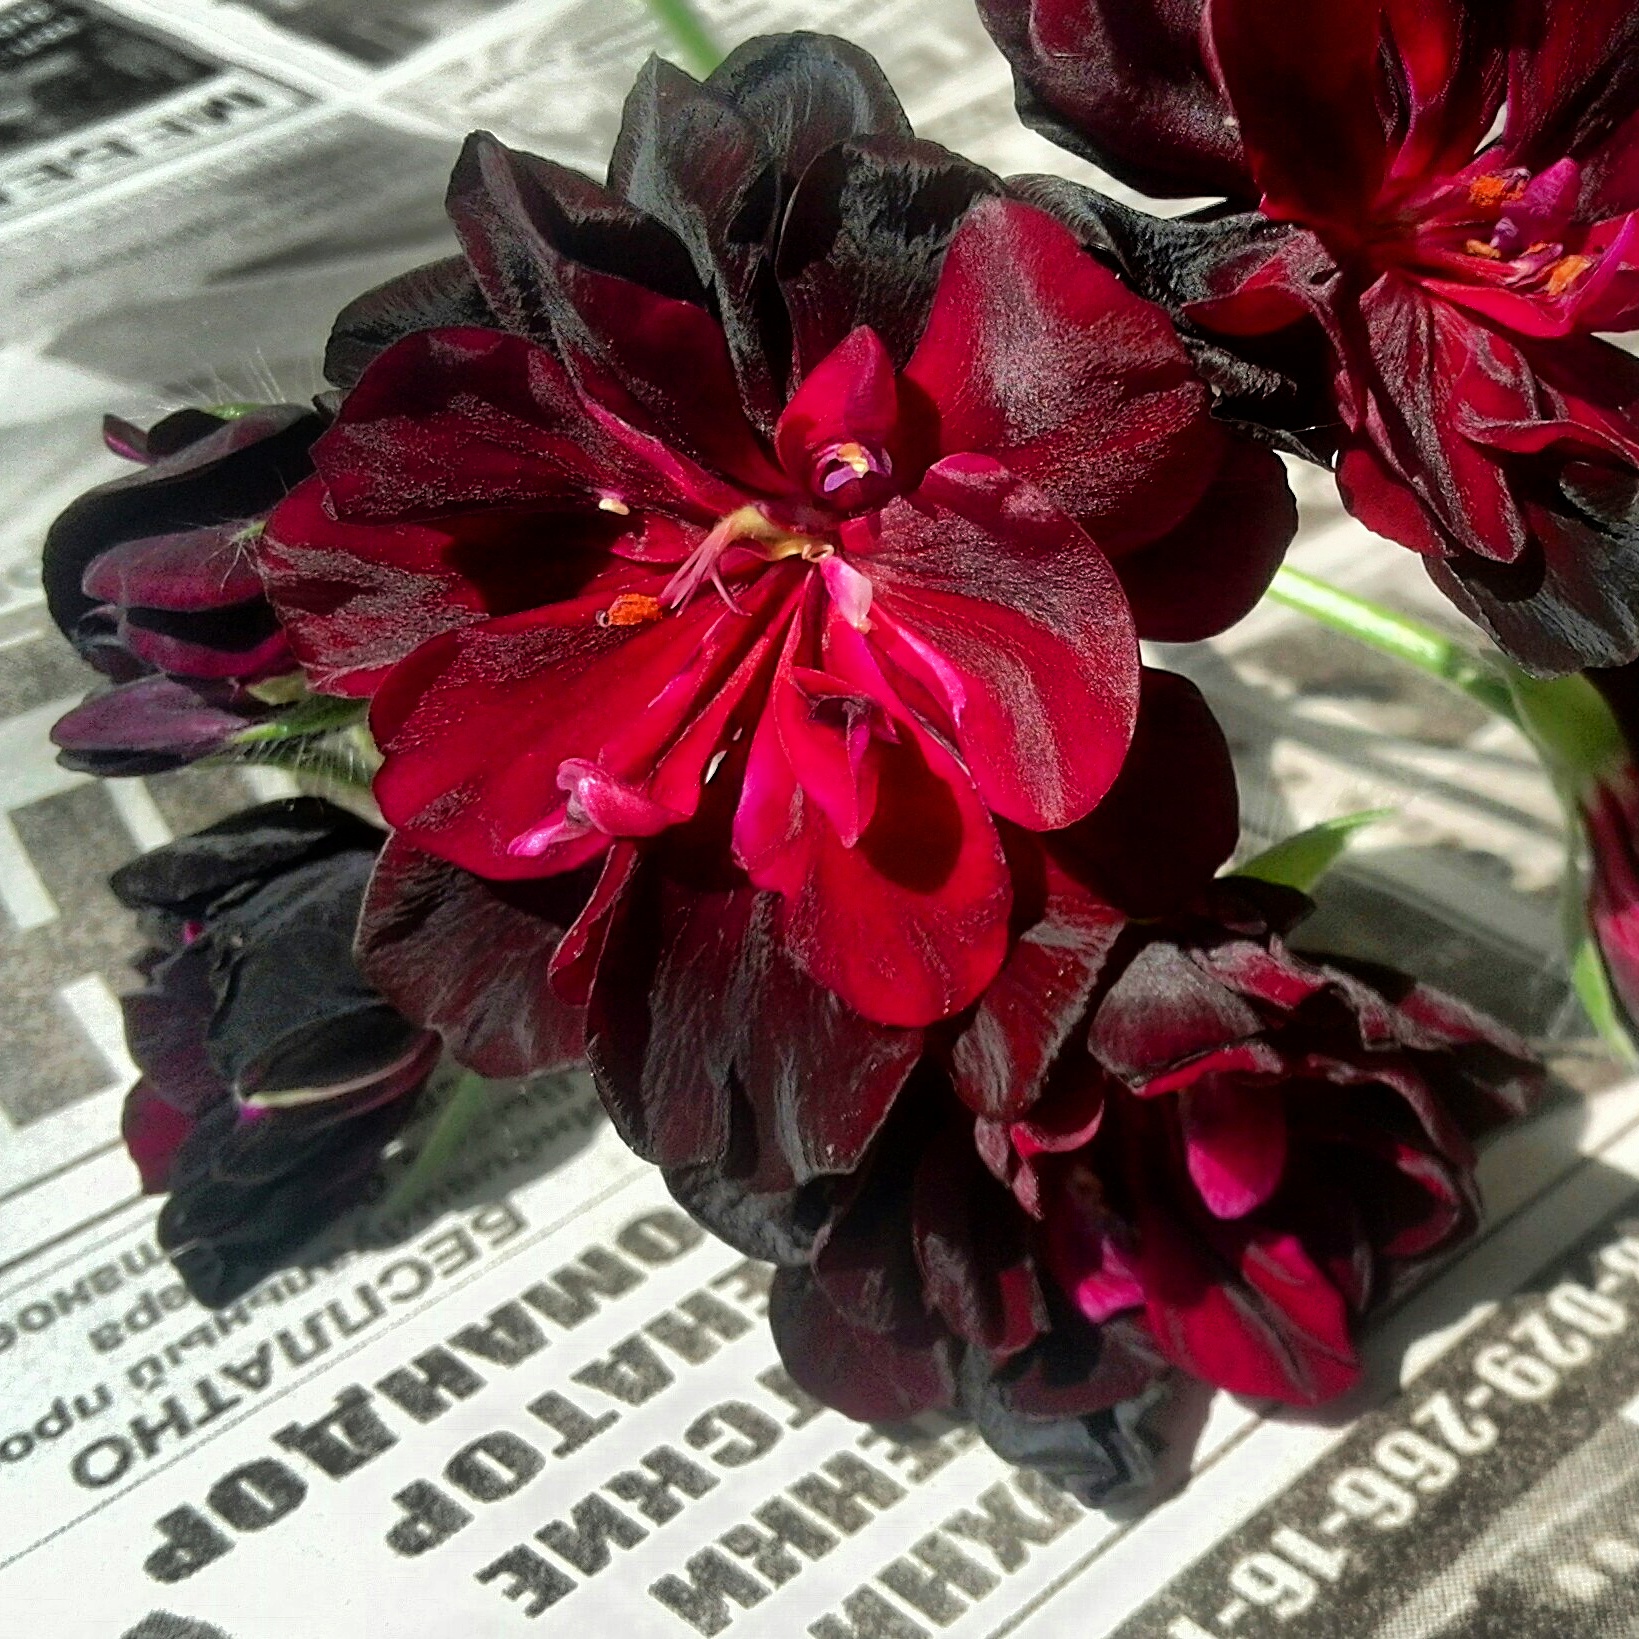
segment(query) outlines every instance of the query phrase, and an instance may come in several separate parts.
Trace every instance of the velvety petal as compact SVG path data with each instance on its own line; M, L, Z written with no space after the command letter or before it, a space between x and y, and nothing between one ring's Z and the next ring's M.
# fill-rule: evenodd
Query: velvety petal
M1386 0L1383 9L1393 56L1408 106L1403 117L1404 129L1390 175L1415 179L1434 173L1460 170L1480 147L1501 105L1505 89L1508 6L1474 6L1463 0Z
M1198 689L1183 676L1145 667L1135 734L1118 778L1094 811L1079 823L1047 841L1047 846L1095 893L1133 916L1154 916L1176 908L1195 895L1229 859L1239 841L1240 816L1234 768L1225 734Z
M668 577L632 566L607 571L581 597L445 634L424 644L395 669L374 698L371 725L387 759L374 788L384 814L417 845L478 874L499 879L544 875L584 863L608 843L594 831L561 831L569 800L563 765L586 762L621 780L646 781L645 796L681 816L692 811L710 758L741 695L757 677L781 624L778 614L801 571L765 572L741 593L748 620L708 595L660 621L636 626L597 621L618 595L658 598Z
M256 682L295 670L287 641L266 601L261 599L204 614L173 615L166 611L136 609L124 612L117 625L119 637L129 651L146 665L187 679Z
M248 532L242 524L224 523L205 528L119 542L90 562L82 578L82 591L97 602L184 612L216 610L259 598L263 590L248 547Z
M492 308L508 328L551 338L578 383L620 415L652 418L650 428L687 454L758 488L779 490L779 478L747 422L722 326L696 299L700 289L683 244L659 222L564 166L505 146L484 131L470 135L452 174L447 205L471 265Z
M488 1078L504 1078L563 1068L580 1059L583 1046L583 1013L559 1000L548 983L547 969L564 932L581 910L592 886L583 874L523 883L492 883L422 853L395 837L388 842L372 876L357 935L356 953L361 972L407 1019L441 1033L456 1060Z
M973 780L991 811L1033 829L1069 824L1089 811L1114 781L1127 750L1137 712L1139 665L1128 611L1108 565L1093 543L1041 493L989 459L951 458L930 469L917 493L843 529L844 543L859 556L873 587L872 642L943 705Z
M207 1051L206 1034L216 1003L208 948L184 948L150 968L144 988L120 998L127 1049L154 1093L191 1122L229 1095L230 1089Z
M195 916L198 907L233 888L283 870L351 850L375 853L384 839L382 831L353 814L317 797L303 796L255 805L211 826L146 853L118 868L109 879L110 888L120 902L133 910L164 909Z
M1586 462L1565 463L1545 487L1549 502L1529 508L1532 544L1512 565L1466 556L1429 562L1429 573L1438 588L1524 668L1540 675L1555 675L1587 667L1621 665L1639 654L1639 478L1632 470Z
M65 635L72 636L79 622L100 601L84 593L81 582L90 563L119 542L252 519L269 509L310 470L308 450L323 425L319 416L299 405L271 405L225 422L138 470L79 496L52 524L45 543L42 571L49 612Z
M1104 994L1091 1020L1090 1045L1100 1063L1138 1089L1167 1069L1246 1042L1257 1035L1263 1018L1247 1001L1206 976L1174 945L1158 940L1141 949Z
M783 895L786 945L802 968L866 1017L893 1025L920 1026L969 1006L994 976L1005 954L1010 887L994 825L961 763L892 696L860 634L834 617L825 641L832 672L875 702L891 720L898 738L871 746L877 767L874 812L856 845L849 847L804 792L767 716L754 739L734 832L735 854L755 883Z
M1455 548L1507 563L1524 551L1527 529L1504 468L1483 442L1494 424L1537 421L1540 415L1540 392L1527 361L1510 342L1441 301L1427 297L1409 281L1388 275L1376 282L1360 302L1379 377L1368 406L1367 431L1374 447L1370 469L1346 452L1338 479L1346 505L1369 527L1418 547L1428 539L1426 524L1418 528L1418 511L1425 514L1445 552Z
M1625 0L1585 0L1573 6L1551 0L1520 0L1511 8L1512 38L1508 77L1508 119L1502 140L1511 160L1537 171L1560 158L1596 147L1620 123L1631 117L1639 80L1639 16Z
M614 904L589 999L587 1053L601 1093L621 1134L640 1154L670 1169L710 1168L765 1180L760 1187L777 1190L856 1165L918 1058L921 1033L890 1029L862 1018L798 969L779 935L776 899L731 881L698 880L697 870L674 870L652 854ZM679 862L695 857L687 839L679 839Z
M1236 117L1249 168L1263 193L1262 207L1275 217L1352 223L1375 194L1387 168L1387 142L1379 108L1382 20L1380 0L1337 0L1319 7L1296 0L1207 0L1206 11L1212 51Z
M851 332L867 325L880 337L897 367L909 359L923 331L948 244L973 201L1002 191L999 178L937 145L904 137L877 135L845 141L819 154L806 169L787 210L778 250L777 275L791 324L797 376L807 373Z
M1116 559L1116 569L1140 638L1160 642L1196 642L1224 632L1256 607L1277 572L1298 526L1298 509L1275 451L1227 439L1222 461L1205 494L1190 515L1154 543Z
M307 1103L340 1095L406 1067L419 1057L429 1040L389 1005L358 971L351 951L374 851L347 850L283 870L245 896L218 907L210 921L210 940L223 965L212 974L219 993L205 1038L213 1067L241 1099ZM426 1062L408 1080L417 1084L431 1066Z
M51 727L51 740L59 749L59 763L66 768L102 776L152 774L179 767L220 750L226 741L268 714L266 707L230 686L189 683L153 674L94 694Z
M681 561L702 531L656 517L623 519L607 514L552 516L531 527L506 514L469 513L431 524L346 524L333 517L323 479L316 477L297 487L275 511L254 550L262 579L290 646L313 687L327 693L366 698L375 693L391 668L425 641L490 616L512 614L574 595L604 560L602 549L635 533L624 526L640 524L639 539L664 533L675 540L674 555Z
M954 1091L975 1113L998 1120L1013 1120L1033 1106L1060 1051L1083 1014L1103 965L1127 919L1063 869L1051 849L1009 827L1002 830L1013 888L1013 936L1002 968L987 988L951 1048L949 1068Z
M1163 306L1178 326L1193 363L1214 394L1213 416L1264 442L1329 467L1335 447L1329 430L1340 418L1333 388L1347 400L1348 380L1334 382L1333 349L1344 346L1341 271L1315 235L1293 224L1276 222L1256 211L1212 212L1205 218L1156 218L1058 176L1011 177L1011 190L1064 223L1084 246L1117 270L1136 293Z
M1047 1326L1048 1317L1025 1236L1025 1222L1009 1196L982 1166L965 1125L952 1122L934 1140L917 1166L913 1197L913 1240L924 1289L931 1304L956 1334L996 1355L1015 1354Z
M351 389L378 355L406 335L419 330L494 326L495 319L464 256L457 255L428 263L389 280L358 297L343 308L333 324L324 355L324 377L337 388Z
M1222 433L1206 417L1207 395L1164 311L1136 296L1079 246L1073 234L1048 214L1013 200L988 200L975 204L951 243L926 329L903 378L925 395L936 418L938 453L984 452L1040 488L1112 555L1160 535L1188 513L1211 479Z
M863 1421L895 1422L933 1410L949 1409L956 1401L956 1365L959 1347L951 1337L905 1343L856 1326L829 1299L807 1271L787 1268L776 1272L770 1299L770 1320L776 1345L789 1374L808 1393L844 1415Z
M670 1170L664 1175L668 1190L698 1223L746 1257L790 1267L806 1267L813 1253L816 1237L823 1232L834 1208L836 1191L830 1178L822 1177L790 1190L760 1192L737 1179L726 1178L711 1164Z
M745 40L699 87L670 65L651 58L630 95L610 166L609 186L671 229L687 248L703 286L713 294L749 413L763 432L770 434L787 390L789 335L781 335L773 281L773 254L784 210L797 181L820 152L850 138L872 134L909 139L910 129L892 89L869 54L843 40L810 34L787 34Z
M892 362L882 342L873 330L863 327L847 337L810 371L780 416L774 445L787 472L804 478L819 497L826 495L815 466L827 448L849 442L885 450L893 439L899 417L899 400Z
M336 515L349 522L433 520L448 512L476 507L594 508L606 498L631 509L656 506L706 522L740 504L740 496L661 444L590 410L552 354L522 338L489 329L414 332L380 355L344 402L336 424L313 451Z
M1025 123L1051 141L1090 160L1140 192L1157 196L1224 195L1255 199L1257 190L1246 170L1238 129L1205 41L1201 0L980 0L980 16L1014 69L1019 112Z

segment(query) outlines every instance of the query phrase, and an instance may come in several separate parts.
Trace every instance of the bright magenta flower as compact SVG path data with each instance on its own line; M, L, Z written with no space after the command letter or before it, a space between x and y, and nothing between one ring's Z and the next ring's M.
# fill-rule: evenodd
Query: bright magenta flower
M313 454L318 475L278 509L259 550L272 597L317 687L374 697L372 726L385 757L376 795L401 841L491 882L551 877L606 859L604 883L557 965L588 962L643 850L698 818L709 785L731 816L713 839L752 886L780 896L780 943L803 972L871 1021L921 1026L971 1004L1005 959L1012 892L997 822L1050 830L1087 815L1120 772L1138 708L1138 634L1184 638L1219 629L1256 599L1291 531L1290 509L1272 456L1229 441L1166 317L1092 262L1051 216L1000 196L996 180L910 135L873 65L834 43L800 37L745 47L703 88L662 64L634 92L608 189L482 136L471 139L450 191L467 261L390 290L342 323L347 357L401 333L366 369ZM485 320L417 329L405 312Z

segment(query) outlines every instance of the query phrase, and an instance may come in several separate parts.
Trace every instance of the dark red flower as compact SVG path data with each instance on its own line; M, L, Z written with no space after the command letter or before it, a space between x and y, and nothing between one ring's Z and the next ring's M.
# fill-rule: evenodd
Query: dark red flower
M51 526L44 548L43 577L51 616L83 657L111 683L64 717L51 732L65 765L100 775L144 774L178 766L219 749L227 738L273 712L250 688L296 668L246 546L271 508L311 469L307 451L323 424L318 414L294 405L268 405L221 413L179 410L145 431L110 416L104 438L115 453L142 464L142 470L100 486L77 499Z
M1113 257L1205 339L1202 369L1218 367L1231 412L1275 426L1313 455L1334 444L1343 500L1367 526L1424 554L1435 582L1525 666L1544 673L1625 662L1639 654L1639 363L1595 334L1633 328L1639 310L1639 14L1623 0L1334 0L981 0L987 23L1015 64L1026 118L1142 189L1161 194L1224 194L1256 215L1218 209L1176 226L1149 220L1068 184L1033 178L1021 191L1078 223L1087 244Z
M147 1191L170 1195L158 1219L157 1238L196 1297L211 1304L231 1301L361 1196L386 1144L402 1126L440 1053L438 1036L412 1025L361 977L350 953L360 906L383 833L326 802L300 798L256 807L123 866L110 881L117 898L139 912L151 946L138 964L147 984L124 1001L128 1046L143 1074L126 1101L122 1130Z
M1473 1227L1472 1138L1526 1108L1540 1075L1525 1045L1449 998L1388 971L1294 955L1281 936L1308 907L1301 894L1229 877L1159 921L1128 922L1109 943L1078 1022L1029 1096L1004 1115L973 1113L929 1059L914 1107L909 1096L871 1158L820 1221L807 1262L777 1276L773 1323L788 1368L812 1392L854 1415L880 1417L962 1402L985 1405L993 1420L1026 1422L1068 1462L1077 1418L1131 1397L1169 1365L1236 1392L1309 1404L1341 1394L1357 1377L1356 1323L1417 1265Z
M1059 828L1088 814L1116 778L1132 732L1139 682L1136 635L1197 636L1220 628L1257 598L1291 532L1291 507L1272 456L1233 444L1206 414L1206 393L1162 312L1121 288L1046 214L1004 197L990 175L914 137L874 63L842 43L798 35L744 45L704 86L657 61L634 89L606 188L480 134L467 143L449 199L465 255L375 293L342 316L331 360L354 385L313 457L319 474L278 509L257 552L296 653L320 689L373 696L372 725L385 757L377 798L404 843L489 882L537 882L602 862L602 883L552 966L555 983L595 1011L659 1006L658 991L612 1001L607 953L636 918L696 919L712 894L738 931L848 1016L912 1030L970 1005L1006 958L1012 886L1000 827ZM752 990L771 1007L774 966L762 965ZM1218 514L1231 503L1247 522L1224 536ZM777 896L777 916L744 910L760 893Z

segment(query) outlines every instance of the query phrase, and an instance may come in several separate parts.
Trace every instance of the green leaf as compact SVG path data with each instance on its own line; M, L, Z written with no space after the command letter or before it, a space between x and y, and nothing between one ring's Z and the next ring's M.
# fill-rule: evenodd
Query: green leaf
M1627 1028L1623 1011L1615 996L1603 957L1591 932L1587 932L1572 950L1570 963L1573 988L1600 1038L1618 1059L1631 1067L1639 1063L1639 1053Z
M1581 674L1543 680L1515 672L1508 680L1520 727L1532 743L1550 776L1571 798L1591 782L1627 761L1630 754L1614 715L1598 690Z
M1358 831L1393 814L1394 809L1378 809L1358 812L1321 822L1272 846L1237 868L1236 874L1309 892L1335 863Z

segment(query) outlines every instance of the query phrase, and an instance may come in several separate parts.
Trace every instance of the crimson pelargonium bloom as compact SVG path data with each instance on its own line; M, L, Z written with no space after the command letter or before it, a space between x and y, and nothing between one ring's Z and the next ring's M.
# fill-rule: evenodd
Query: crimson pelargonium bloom
M1169 227L1046 179L1027 192L1081 219L1088 243L1114 256L1212 343L1235 413L1275 421L1313 451L1334 442L1343 500L1367 526L1424 554L1436 583L1527 667L1546 672L1625 662L1639 654L1639 413L1639 363L1595 334L1634 328L1639 306L1639 15L1626 0L1332 0L980 0L987 22L1016 65L1026 119L1143 190L1161 195L1222 194L1257 213L1216 212Z
M374 696L371 725L385 758L376 796L402 841L489 881L543 878L608 860L590 915L606 922L640 851L697 816L709 781L734 790L725 848L753 886L781 896L783 944L803 971L872 1021L920 1026L969 1005L1004 961L1012 890L996 821L1044 831L1086 816L1119 773L1138 707L1137 635L1203 636L1243 612L1265 583L1292 528L1283 485L1267 451L1237 448L1207 415L1207 395L1166 317L1082 254L1071 233L967 163L913 137L874 63L841 43L801 35L743 46L704 86L657 62L633 91L607 188L482 135L469 139L449 194L466 261L427 271L344 316L336 350L349 370L384 340L313 453L318 474L274 514L259 559L297 653L320 689ZM580 960L597 938L585 929L568 942Z

